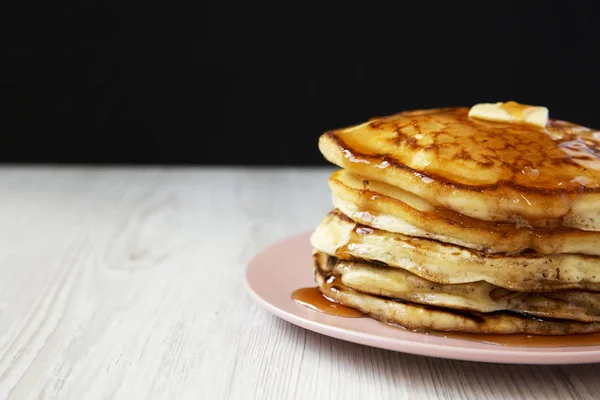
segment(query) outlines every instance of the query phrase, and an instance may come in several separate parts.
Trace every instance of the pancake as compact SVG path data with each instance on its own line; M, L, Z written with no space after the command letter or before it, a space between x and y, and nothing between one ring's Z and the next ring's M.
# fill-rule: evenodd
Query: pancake
M504 223L478 220L447 209L436 207L414 194L379 181L368 180L344 170L333 172L329 180L329 186L332 192L333 205L354 220L365 225L392 232L433 239L491 253L517 253L529 249L541 254L574 253L600 255L600 232L586 231L570 228L535 228L520 226L514 223Z
M318 250L344 260L363 260L382 263L390 266L404 269L430 281L443 284L454 284L484 281L513 291L544 292L572 289L600 291L600 258L595 256L572 254L540 255L535 253L525 253L509 256L486 253L438 241L388 232L358 224L337 210L327 215L311 236L311 243Z
M319 149L327 160L353 173L394 186L417 195L435 207L443 207L476 219L501 222L517 222L535 227L565 226L583 230L600 230L600 132L567 122L550 119L544 129L533 125L508 122L492 122L468 117L469 109L462 107L412 111L374 119L356 126L327 132L319 138Z
M566 291L547 293L532 293L511 291L485 282L479 282L451 285L434 283L402 269L362 262L340 260L317 251L316 256L323 272L336 275L345 286L359 292L427 305L449 308L460 310L487 313L499 311L510 311L542 318L574 320L584 322L600 321L600 293L581 291Z
M326 296L342 304L356 309L376 319L386 323L395 324L410 330L431 331L451 331L473 333L504 334L519 334L559 335L600 332L600 323L596 322L587 323L564 320L544 320L507 312L482 313L458 311L448 308L429 306L367 294L349 288L336 279L331 279L331 275L321 269L319 258L315 254L313 266L316 281L320 291Z

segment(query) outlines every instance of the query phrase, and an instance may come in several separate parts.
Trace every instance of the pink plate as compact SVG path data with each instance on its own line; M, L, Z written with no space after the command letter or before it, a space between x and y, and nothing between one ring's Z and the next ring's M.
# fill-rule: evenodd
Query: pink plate
M484 362L526 364L579 364L600 362L600 346L570 347L510 347L411 332L387 326L369 318L348 318L333 316L309 309L294 302L290 297L293 291L299 288L315 286L312 274L311 261L312 248L309 242L309 233L304 233L284 240L265 249L251 260L247 268L245 278L247 290L257 302L269 311L281 318L309 330L340 339L361 344L400 352L444 358Z

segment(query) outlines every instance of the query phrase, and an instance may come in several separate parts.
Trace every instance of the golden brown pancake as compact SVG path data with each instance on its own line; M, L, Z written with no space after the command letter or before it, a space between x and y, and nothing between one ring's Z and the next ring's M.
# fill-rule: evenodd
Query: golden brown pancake
M355 308L377 320L387 323L399 325L407 329L426 331L434 330L439 331L450 331L474 333L505 334L518 334L559 335L600 332L600 323L596 322L587 323L564 320L544 320L506 312L483 313L459 311L447 308L430 306L363 293L349 288L336 279L329 279L330 275L320 264L319 257L314 256L313 269L316 281L320 291L326 296L344 305Z
M474 218L489 221L512 222L518 221L535 227L554 226L566 226L584 230L600 230L600 133L572 123L551 119L545 129L526 124L493 122L468 118L468 108L446 108L405 112L372 120L358 126L327 132L319 139L319 148L327 160L358 175L390 184L419 196L435 207L443 207Z
M318 250L344 260L363 260L382 263L393 267L402 268L430 281L442 284L454 284L484 281L513 291L544 292L572 289L600 291L600 257L572 254L541 255L534 253L525 253L509 256L481 252L447 243L388 232L358 224L340 212L335 210L326 216L311 237L311 243Z
M414 194L379 181L368 180L344 170L338 170L332 174L329 180L329 186L332 192L334 206L357 222L383 230L413 236L433 239L482 251L497 253L516 253L529 249L542 254L573 253L600 255L600 232L586 231L570 228L535 228L518 226L514 223L507 223L478 220L441 207L436 207Z
M422 304L460 310L486 313L500 311L510 311L541 318L564 319L585 322L600 321L600 293L577 290L546 293L532 293L511 291L482 281L462 284L439 284L424 279L403 269L362 262L341 260L317 251L315 255L322 271L337 276L345 286L358 292Z

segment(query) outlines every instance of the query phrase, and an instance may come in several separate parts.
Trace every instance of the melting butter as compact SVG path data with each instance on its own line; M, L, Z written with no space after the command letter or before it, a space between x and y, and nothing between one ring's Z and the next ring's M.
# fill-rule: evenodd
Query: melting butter
M468 114L470 118L476 118L493 121L524 123L541 127L545 127L549 119L549 112L546 107L534 106L521 104L513 101L510 101L505 103L501 102L493 103L483 103L474 105L470 110Z

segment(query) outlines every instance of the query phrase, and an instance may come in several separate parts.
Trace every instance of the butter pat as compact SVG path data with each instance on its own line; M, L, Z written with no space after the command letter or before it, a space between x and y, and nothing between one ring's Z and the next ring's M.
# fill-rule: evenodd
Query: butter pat
M524 123L541 127L545 127L549 119L549 112L547 108L543 107L519 104L513 101L504 103L500 102L496 103L483 103L475 105L471 108L468 114L470 118L475 118L493 121Z

